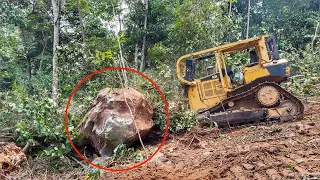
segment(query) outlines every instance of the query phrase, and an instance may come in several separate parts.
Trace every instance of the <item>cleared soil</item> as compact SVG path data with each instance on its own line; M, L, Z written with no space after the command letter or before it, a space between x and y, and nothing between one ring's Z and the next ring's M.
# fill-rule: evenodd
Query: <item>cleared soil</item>
M171 137L163 148L150 163L137 169L121 173L115 174L108 173L102 176L105 178L118 179L300 179L304 177L312 179L320 178L320 104L308 104L306 107L305 120L290 123L276 124L269 126L254 126L221 134L214 131L208 131L200 129L175 137Z
M320 103L310 103L305 105L305 116L304 120L295 122L269 125L270 126L253 126L228 132L218 132L214 130L208 130L199 128L187 133L177 136L170 135L163 147L153 159L145 165L136 169L120 173L103 172L100 176L101 179L304 179L320 179ZM32 175L18 173L15 179L86 179L87 173L81 170L74 170L73 172L62 174L46 174L34 171ZM154 152L158 145L147 145L148 152Z

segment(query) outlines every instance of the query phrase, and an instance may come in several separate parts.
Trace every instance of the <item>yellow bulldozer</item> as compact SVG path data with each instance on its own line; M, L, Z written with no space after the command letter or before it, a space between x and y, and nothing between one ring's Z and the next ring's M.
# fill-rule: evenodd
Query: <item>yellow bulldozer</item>
M274 36L264 35L224 45L185 55L179 58L176 65L178 79L185 84L186 92L189 102L190 108L196 112L198 120L202 123L215 125L220 128L229 128L257 124L267 124L277 122L282 122L303 119L304 106L301 101L283 88L279 84L287 80L292 74L292 70L288 61L279 57L279 50ZM234 58L236 54L243 52L250 52L250 63L244 66L237 72L230 65L229 59Z

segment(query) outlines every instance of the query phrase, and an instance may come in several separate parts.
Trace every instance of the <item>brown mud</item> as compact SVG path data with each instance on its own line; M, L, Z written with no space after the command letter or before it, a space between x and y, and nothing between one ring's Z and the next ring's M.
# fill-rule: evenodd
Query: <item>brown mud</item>
M229 132L220 134L219 132L199 129L169 139L156 157L149 163L137 169L117 174L107 173L101 177L105 178L118 179L300 179L304 177L312 179L320 178L320 104L313 103L306 105L305 120L290 123L274 124L270 126L254 126L236 130Z
M136 169L120 173L115 173L105 172L100 174L100 179L198 179L285 179L320 179L320 103L310 103L305 105L305 115L304 120L278 124L274 124L267 126L253 126L235 130L228 132L220 132L198 128L180 135L170 135L165 144L152 160L146 164ZM74 169L74 171L62 174L45 174L40 171L33 171L32 176L21 171L14 175L12 179L86 179L88 174L86 171ZM150 153L157 149L158 144L145 143L146 147ZM118 166L112 168L122 168ZM125 167L132 166L127 164Z

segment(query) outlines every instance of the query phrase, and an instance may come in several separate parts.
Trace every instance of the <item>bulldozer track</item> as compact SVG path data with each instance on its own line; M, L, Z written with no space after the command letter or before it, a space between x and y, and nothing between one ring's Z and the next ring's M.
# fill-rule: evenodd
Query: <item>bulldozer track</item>
M267 86L271 86L276 88L279 92L282 97L283 98L288 99L294 103L297 107L298 109L297 114L290 119L285 120L279 119L259 119L252 121L248 121L247 123L243 124L236 124L238 123L229 124L229 128L228 126L227 129L234 129L246 127L250 126L263 125L267 125L277 123L292 121L301 120L303 117L304 111L304 107L301 101L290 93L284 89L278 84L273 82L263 82L256 85L248 85L248 89L245 91L234 95L229 97L216 105L215 106L200 110L196 113L201 114L206 113L211 114L216 112L220 109L221 112L221 108L224 109L223 106L227 106L228 102L235 101L248 96L253 95L262 87ZM228 121L227 116L226 114L226 121ZM223 128L221 129L225 129L227 128Z

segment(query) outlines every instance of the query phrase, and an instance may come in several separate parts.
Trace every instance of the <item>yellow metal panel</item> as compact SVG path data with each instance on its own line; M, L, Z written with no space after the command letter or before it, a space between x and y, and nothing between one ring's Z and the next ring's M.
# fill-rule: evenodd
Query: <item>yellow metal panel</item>
M213 79L215 80L211 80L203 82L197 81L197 85L191 86L188 89L188 96L190 107L192 110L197 111L197 110L207 108L212 106L218 103L226 98L226 96L225 92L222 87L221 84L218 79Z
M259 41L258 49L257 49L259 57L259 62L261 63L270 62L271 60L269 56L265 41L267 40L265 39L269 37L264 37L262 41Z
M218 70L220 77L223 77L222 71L222 67L221 63L220 54L219 52L215 51L216 63L218 66L219 72ZM221 81L222 83L222 87L225 88L226 88L226 84L225 81Z
M226 62L224 57L222 54L221 58L224 68L225 74L226 74L223 78L223 82L224 81L226 85L225 89L229 89L228 90L232 88L232 86L230 78L227 74L226 65Z
M266 68L262 67L259 63L258 65L251 67L245 67L243 70L245 82L246 84L251 82L261 77L264 77L270 75L269 71Z
M225 84L228 84L228 86L224 88L225 93L226 92L228 92L232 91L232 87L230 77L228 76L224 76L222 79L223 82L224 80Z
M211 81L203 83L203 86L204 90L212 89L213 87L212 86L212 82Z

